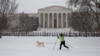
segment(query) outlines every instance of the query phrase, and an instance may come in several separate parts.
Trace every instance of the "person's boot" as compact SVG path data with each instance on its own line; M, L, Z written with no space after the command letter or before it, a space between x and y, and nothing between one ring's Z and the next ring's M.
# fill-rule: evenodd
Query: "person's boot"
M68 49L70 48L68 46L64 46Z
M69 50L69 47L66 48Z

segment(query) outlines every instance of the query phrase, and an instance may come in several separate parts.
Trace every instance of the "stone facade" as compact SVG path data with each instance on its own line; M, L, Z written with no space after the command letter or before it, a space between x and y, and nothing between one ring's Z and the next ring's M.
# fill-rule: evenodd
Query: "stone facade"
M39 27L42 28L67 28L68 26L68 14L71 14L71 10L61 6L58 6L54 5L56 6L51 6L39 9L38 11L39 19Z

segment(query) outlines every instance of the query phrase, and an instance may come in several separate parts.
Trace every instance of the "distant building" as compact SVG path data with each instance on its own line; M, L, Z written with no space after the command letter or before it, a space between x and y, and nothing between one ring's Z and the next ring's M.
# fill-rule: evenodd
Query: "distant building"
M71 9L66 8L61 6L53 5L55 6L51 6L39 9L38 11L39 19L39 27L42 28L67 28L68 26L68 15L72 14L71 13Z

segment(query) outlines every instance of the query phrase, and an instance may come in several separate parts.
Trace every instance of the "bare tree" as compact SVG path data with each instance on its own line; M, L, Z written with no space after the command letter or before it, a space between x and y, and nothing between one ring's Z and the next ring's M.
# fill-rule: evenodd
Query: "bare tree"
M100 13L100 0L69 0L68 4L69 3L69 6L71 6L73 8L73 7L76 7L78 9L76 10L80 14L81 12L83 12L82 14L84 13L84 15L82 16L81 20L83 20L84 16L87 19L88 19L87 22L85 22L85 24L88 23L88 26L86 26L86 28L90 27L90 26L93 27L93 24L95 24L96 23L98 25L98 27L100 27L100 19L99 19L100 17L99 17L99 13ZM85 14L84 12L86 12ZM89 14L87 15L87 13ZM91 16L93 16L93 18ZM94 20L95 22L93 22ZM81 21L82 24L82 21ZM89 24L89 23L91 23ZM80 15L79 16L80 16ZM76 18L75 18L76 19ZM86 20L85 20L86 21Z
M7 22L10 15L14 15L13 14L16 10L18 6L18 4L16 4L16 0L0 0L0 39L2 35L2 31L7 28Z
M21 15L20 13L19 19L20 23L19 28L19 32L26 32L26 33L30 31L36 30L38 26L38 22L37 24L38 20L37 19L39 18L32 16L34 17L30 17L28 14L22 13Z
M84 32L88 32L93 31L93 21L94 23L93 18L92 19L90 14L86 12L82 12L78 13L77 12L73 12L71 16L71 18L69 18L70 23L69 21L70 28L71 27L75 30Z
M19 31L24 32L28 32L30 28L30 24L32 27L31 22L31 18L27 15L29 14L22 13L19 17L20 24L19 27Z

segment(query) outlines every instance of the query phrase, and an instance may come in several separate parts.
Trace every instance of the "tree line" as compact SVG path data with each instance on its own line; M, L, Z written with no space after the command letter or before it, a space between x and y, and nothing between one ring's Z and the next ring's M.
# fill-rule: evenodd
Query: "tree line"
M75 30L77 31L86 32L100 32L100 0L71 0L67 1L67 2L69 6L69 8L70 8L74 9L73 10L72 14L69 19L70 23L69 21L70 27L71 27ZM72 8L77 8L75 9Z
M0 0L0 39L1 37L3 32L5 31L9 31L9 30L13 32L27 32L35 30L37 30L38 24L38 17L31 17L27 14L23 13L16 13L17 7L18 9L18 3L17 5L16 0Z

